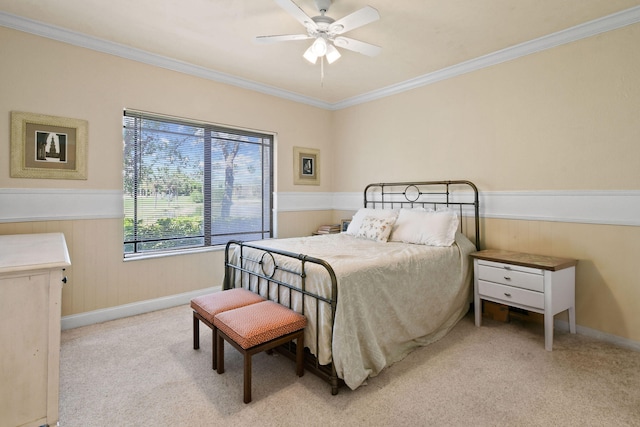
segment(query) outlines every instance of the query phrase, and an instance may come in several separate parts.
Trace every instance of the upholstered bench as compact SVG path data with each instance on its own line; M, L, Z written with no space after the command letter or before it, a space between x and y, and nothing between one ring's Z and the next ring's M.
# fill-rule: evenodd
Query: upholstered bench
M251 393L251 373L252 355L264 351L272 349L295 339L296 343L296 374L301 377L304 373L304 330L307 321L303 315L272 301L266 301L219 313L214 318L214 325L217 331L217 369L218 375L224 373L224 339L244 355L244 403L248 403L252 400Z
M241 288L235 288L197 297L192 299L190 305L193 310L193 349L200 349L199 336L199 322L201 321L212 329L212 369L216 369L217 362L216 339L216 330L214 324L214 319L215 315L228 310L234 309L256 303L266 301L263 297L251 291Z

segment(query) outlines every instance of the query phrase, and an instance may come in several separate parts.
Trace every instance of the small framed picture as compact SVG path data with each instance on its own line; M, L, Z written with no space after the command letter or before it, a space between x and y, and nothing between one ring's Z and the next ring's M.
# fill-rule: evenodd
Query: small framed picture
M73 179L87 179L86 155L87 149L87 122L83 120L22 112L11 112L11 177L18 178Z
M320 155L320 151L316 149L298 147L294 147L294 184L305 185L320 185L320 171L319 167Z
M351 219L345 219L341 220L341 232L346 232L348 228L349 224L350 226Z

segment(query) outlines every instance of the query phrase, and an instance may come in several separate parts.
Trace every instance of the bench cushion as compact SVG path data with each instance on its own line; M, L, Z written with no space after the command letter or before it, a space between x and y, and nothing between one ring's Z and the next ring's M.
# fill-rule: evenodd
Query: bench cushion
M302 329L307 325L305 316L272 301L265 301L217 314L214 318L214 326L224 333L243 348L247 349Z
M261 296L248 290L241 288L235 288L197 297L191 300L191 308L197 312L211 323L213 323L215 315L222 312L257 303L266 300Z

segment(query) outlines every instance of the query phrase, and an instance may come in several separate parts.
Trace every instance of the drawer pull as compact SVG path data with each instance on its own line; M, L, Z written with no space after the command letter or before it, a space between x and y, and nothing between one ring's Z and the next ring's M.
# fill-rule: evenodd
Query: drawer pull
M509 293L505 293L503 294L507 297L511 297L511 294Z
M503 267L505 270L511 270L511 267L506 265Z
M504 276L504 279L507 280L511 280L511 277L507 276Z

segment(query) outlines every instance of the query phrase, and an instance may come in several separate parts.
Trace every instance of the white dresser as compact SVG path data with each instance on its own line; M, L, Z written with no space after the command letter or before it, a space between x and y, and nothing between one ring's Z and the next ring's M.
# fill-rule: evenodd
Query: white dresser
M484 250L470 254L474 259L474 305L476 326L481 326L481 300L488 300L539 313L544 314L545 349L551 352L553 345L553 337L554 315L568 309L570 332L576 333L575 312L575 266L578 260L515 252L496 250Z
M44 233L0 236L0 341L2 345L0 352L0 427L56 425L58 420L60 341L61 321L61 294L65 268L71 265L63 233Z

